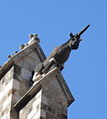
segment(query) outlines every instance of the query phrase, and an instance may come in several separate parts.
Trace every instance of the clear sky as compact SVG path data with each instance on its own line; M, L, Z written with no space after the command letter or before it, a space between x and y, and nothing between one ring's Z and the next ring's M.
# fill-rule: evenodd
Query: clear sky
M7 57L9 54L13 54L13 51L19 51L19 46L24 43L28 42L28 33L38 33L41 40L40 44L44 51L47 57L49 55L53 48L63 43L69 39L69 33L71 32L76 33L80 31L84 27L89 24L91 24L90 28L82 35L83 40L80 44L80 46L78 50L72 52L68 61L66 62L64 70L62 72L69 87L73 94L75 98L75 102L69 107L68 112L68 119L107 119L107 0L1 0L0 3L0 65L3 65L4 62L7 61Z

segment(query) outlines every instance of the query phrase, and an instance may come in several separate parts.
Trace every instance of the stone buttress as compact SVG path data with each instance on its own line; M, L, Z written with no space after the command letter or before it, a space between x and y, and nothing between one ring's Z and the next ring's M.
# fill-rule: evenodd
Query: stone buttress
M0 119L67 119L67 109L70 104L74 101L74 99L62 75L58 68L55 68L50 71L43 77L39 80L33 83L32 80L36 66L41 62L43 62L46 58L38 42L36 41L30 43L23 47L20 52L17 53L8 60L3 66L0 70Z

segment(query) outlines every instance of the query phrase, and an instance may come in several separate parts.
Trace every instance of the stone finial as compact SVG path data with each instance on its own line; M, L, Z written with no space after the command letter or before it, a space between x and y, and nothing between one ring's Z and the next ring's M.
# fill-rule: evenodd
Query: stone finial
M10 59L12 56L13 55L10 55L6 56Z
M20 46L20 50L22 50L25 46L26 45L22 44Z
M16 54L19 52L15 51L12 53Z
M37 42L39 43L40 41L40 39L39 39L37 34L29 34L30 42L29 40L28 44L32 44L31 43L36 41Z

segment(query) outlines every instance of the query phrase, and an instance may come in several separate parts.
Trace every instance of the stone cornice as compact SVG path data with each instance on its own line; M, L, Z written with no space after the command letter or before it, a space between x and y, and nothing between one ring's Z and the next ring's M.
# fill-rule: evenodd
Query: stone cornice
M4 64L0 70L0 79L4 76L9 69L15 64L13 63L16 63L22 59L22 58L26 56L35 49L36 49L38 55L42 63L42 60L43 62L45 58L46 58L39 44L37 43L39 42L33 42L33 43L26 46L21 50L13 56Z

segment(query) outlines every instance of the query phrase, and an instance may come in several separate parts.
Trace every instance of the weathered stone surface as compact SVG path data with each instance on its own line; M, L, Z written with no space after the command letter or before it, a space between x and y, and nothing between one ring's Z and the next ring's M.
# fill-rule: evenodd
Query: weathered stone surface
M19 76L21 72L21 67L15 64L14 67L14 73L17 73Z
M40 117L40 113L41 109L40 111L41 103L41 98L42 94L41 96L41 90L40 90L37 95L38 96L36 96L30 101L29 102L22 110L20 110L19 116L20 114L19 118L20 117L19 119L28 119L26 118L30 119L35 117L38 118Z
M21 74L22 78L27 79L25 80L29 80L32 75L33 74L29 71L23 68L21 70Z
M67 109L69 105L69 101L71 101L72 99L69 100L70 96L73 98L69 93L67 94L63 91L65 90L62 85L66 82L61 83L60 81L59 81L61 77L60 76L58 77L60 74L59 70L55 69L54 70L45 76L40 80L33 85L23 97L17 104L17 105L13 107L16 108L18 104L19 109L20 107L21 106L21 109L19 111L19 119L37 119L41 118L46 119L67 119ZM21 105L25 102L28 102L23 105L22 107ZM39 91L38 92L38 87L39 89ZM39 86L41 87L40 89ZM66 91L68 90L67 88Z
M74 99L67 86L65 81L64 81L63 77L60 72L59 69L56 68L52 70L44 76L39 80L33 84L32 84L31 80L33 72L39 63L44 61L45 57L43 51L42 51L40 46L36 43L32 43L27 45L19 52L14 55L0 70L0 74L1 78L0 83L0 111L0 119L66 119L67 117L67 109L69 105Z
M2 78L0 82L0 97L1 95L0 104L2 104L0 107L1 112L0 113L0 119L10 119L8 118L12 119L16 119L19 117L16 117L19 115L17 111L15 112L12 108L12 112L10 112L10 111L14 104L16 104L21 97L28 91L32 84L29 80L31 77L32 69L34 72L34 67L33 69L31 65L32 64L28 64L22 60L22 63L16 64L5 74ZM30 107L29 110L29 114L30 112L31 111L33 107ZM32 58L34 62L31 63L33 63L32 65L35 65L35 62L33 58L31 57ZM28 57L27 61L29 59ZM16 114L17 116L15 116ZM24 118L26 119L26 117ZM22 65L19 65L20 64Z
M23 65L23 62L20 62L24 57L29 56L27 55L33 52L35 52L39 58L41 62L44 61L45 57L46 58L40 46L37 42L35 42L23 48L21 51L17 53L8 60L0 69L0 79L7 73L14 64L19 64L20 66ZM36 58L37 60L37 57Z

